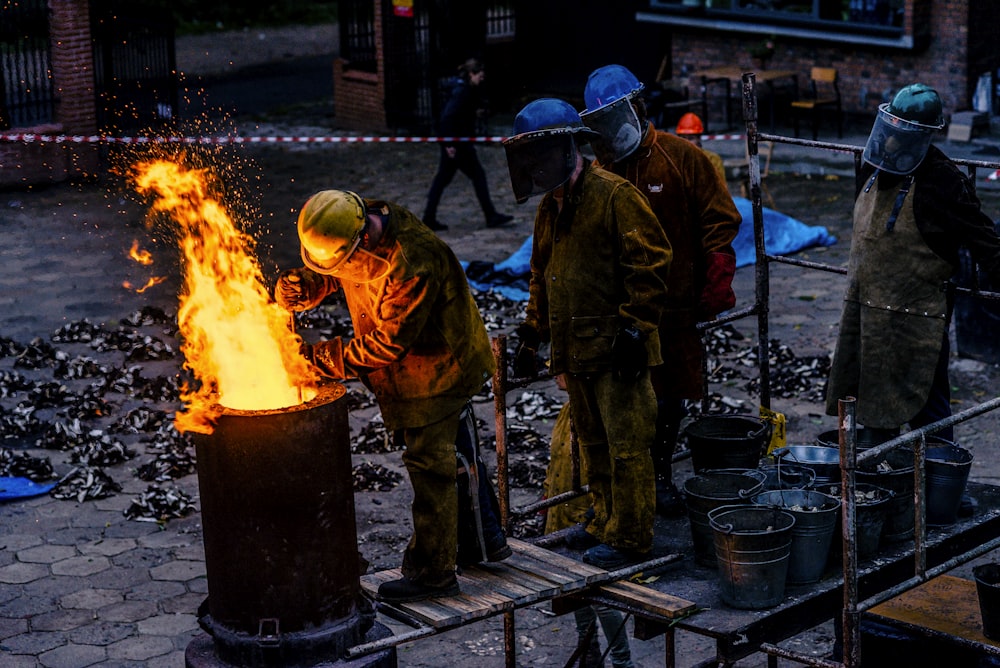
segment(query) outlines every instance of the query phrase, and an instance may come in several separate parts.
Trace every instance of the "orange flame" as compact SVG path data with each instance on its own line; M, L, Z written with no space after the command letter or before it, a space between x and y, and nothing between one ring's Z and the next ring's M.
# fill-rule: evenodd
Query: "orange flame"
M257 260L251 255L253 240L235 227L222 205L211 195L206 170L187 169L169 160L157 160L136 164L134 179L138 192L155 194L154 210L168 213L177 226L185 274L181 291L178 321L186 367L191 370L201 386L195 389L186 388L182 396L187 411L177 413L175 423L178 430L211 433L218 406L242 410L277 409L297 405L314 398L318 390L315 368L299 353L300 340L293 330L294 322L287 311L270 300Z
M131 248L128 255L133 260L142 265L147 266L153 263L153 258L151 253L146 250L140 250L138 240L133 240Z

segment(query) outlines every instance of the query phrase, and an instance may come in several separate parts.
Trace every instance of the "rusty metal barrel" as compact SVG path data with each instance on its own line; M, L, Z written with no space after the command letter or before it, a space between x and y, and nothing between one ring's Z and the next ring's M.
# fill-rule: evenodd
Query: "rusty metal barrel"
M332 383L322 386L317 397L305 404L277 410L246 411L222 408L213 433L193 435L196 449L208 588L207 613L200 617L201 626L212 636L218 658L236 665L300 665L313 659L343 656L344 650L362 641L374 618L360 592L361 561L357 546L347 405L343 386Z

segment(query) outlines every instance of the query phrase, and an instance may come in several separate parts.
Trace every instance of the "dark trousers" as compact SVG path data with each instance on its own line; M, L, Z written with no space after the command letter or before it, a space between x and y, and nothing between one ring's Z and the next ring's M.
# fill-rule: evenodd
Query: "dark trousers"
M425 224L436 220L438 206L444 190L451 182L458 171L466 175L472 182L479 203L487 219L491 218L497 213L490 197L486 175L476 153L474 145L465 143L453 144L456 153L454 158L448 157L445 144L440 145L440 160L438 170L432 182L427 198L427 203L423 217Z
M946 327L941 352L936 366L935 372L927 402L918 414L908 422L911 428L917 428L946 418L952 415L950 400L950 384L948 374L948 366L950 355L950 344ZM937 436L949 441L954 441L954 430L952 426L935 432Z

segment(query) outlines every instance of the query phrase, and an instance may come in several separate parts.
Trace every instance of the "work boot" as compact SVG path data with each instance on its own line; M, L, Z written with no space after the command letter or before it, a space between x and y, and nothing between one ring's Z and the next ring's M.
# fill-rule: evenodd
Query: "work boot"
M486 226L490 228L502 226L510 222L515 218L511 215L498 213L495 213L487 217Z
M378 589L377 596L379 600L390 602L409 602L438 597L456 596L461 592L454 572L437 579L413 579L406 577L382 583Z
M644 561L650 556L650 551L642 552L618 549L603 543L584 551L583 558L584 562L605 570L614 570Z
M590 639L590 640L578 664L580 668L603 668L604 664L599 643L595 634Z
M683 498L677 487L670 480L662 480L658 477L656 481L655 493L656 497L656 513L664 517L677 517L686 514L686 506Z
M576 550L586 550L600 544L600 541L586 530L584 523L578 523L571 528L567 533L564 542L569 549Z

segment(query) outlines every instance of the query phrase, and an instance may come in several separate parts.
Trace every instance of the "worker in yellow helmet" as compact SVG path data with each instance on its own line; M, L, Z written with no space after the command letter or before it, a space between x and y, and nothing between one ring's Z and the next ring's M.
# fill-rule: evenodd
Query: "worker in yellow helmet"
M488 336L462 267L449 247L413 214L395 203L365 199L350 191L326 190L309 198L297 219L303 267L282 272L275 287L275 301L292 311L313 309L336 290L342 292L353 323L354 335L348 342L339 337L303 347L322 373L335 379L358 378L376 395L387 431L401 437L406 447L402 457L413 488L413 534L403 556L402 578L381 584L378 591L380 599L396 602L459 594L455 565L501 560L512 554L498 520L499 509L486 472L475 451L475 427L468 403L493 373L495 364ZM456 446L470 481L468 500L456 493ZM477 506L481 516L472 521L477 530L459 533L459 527L469 525L467 508Z

